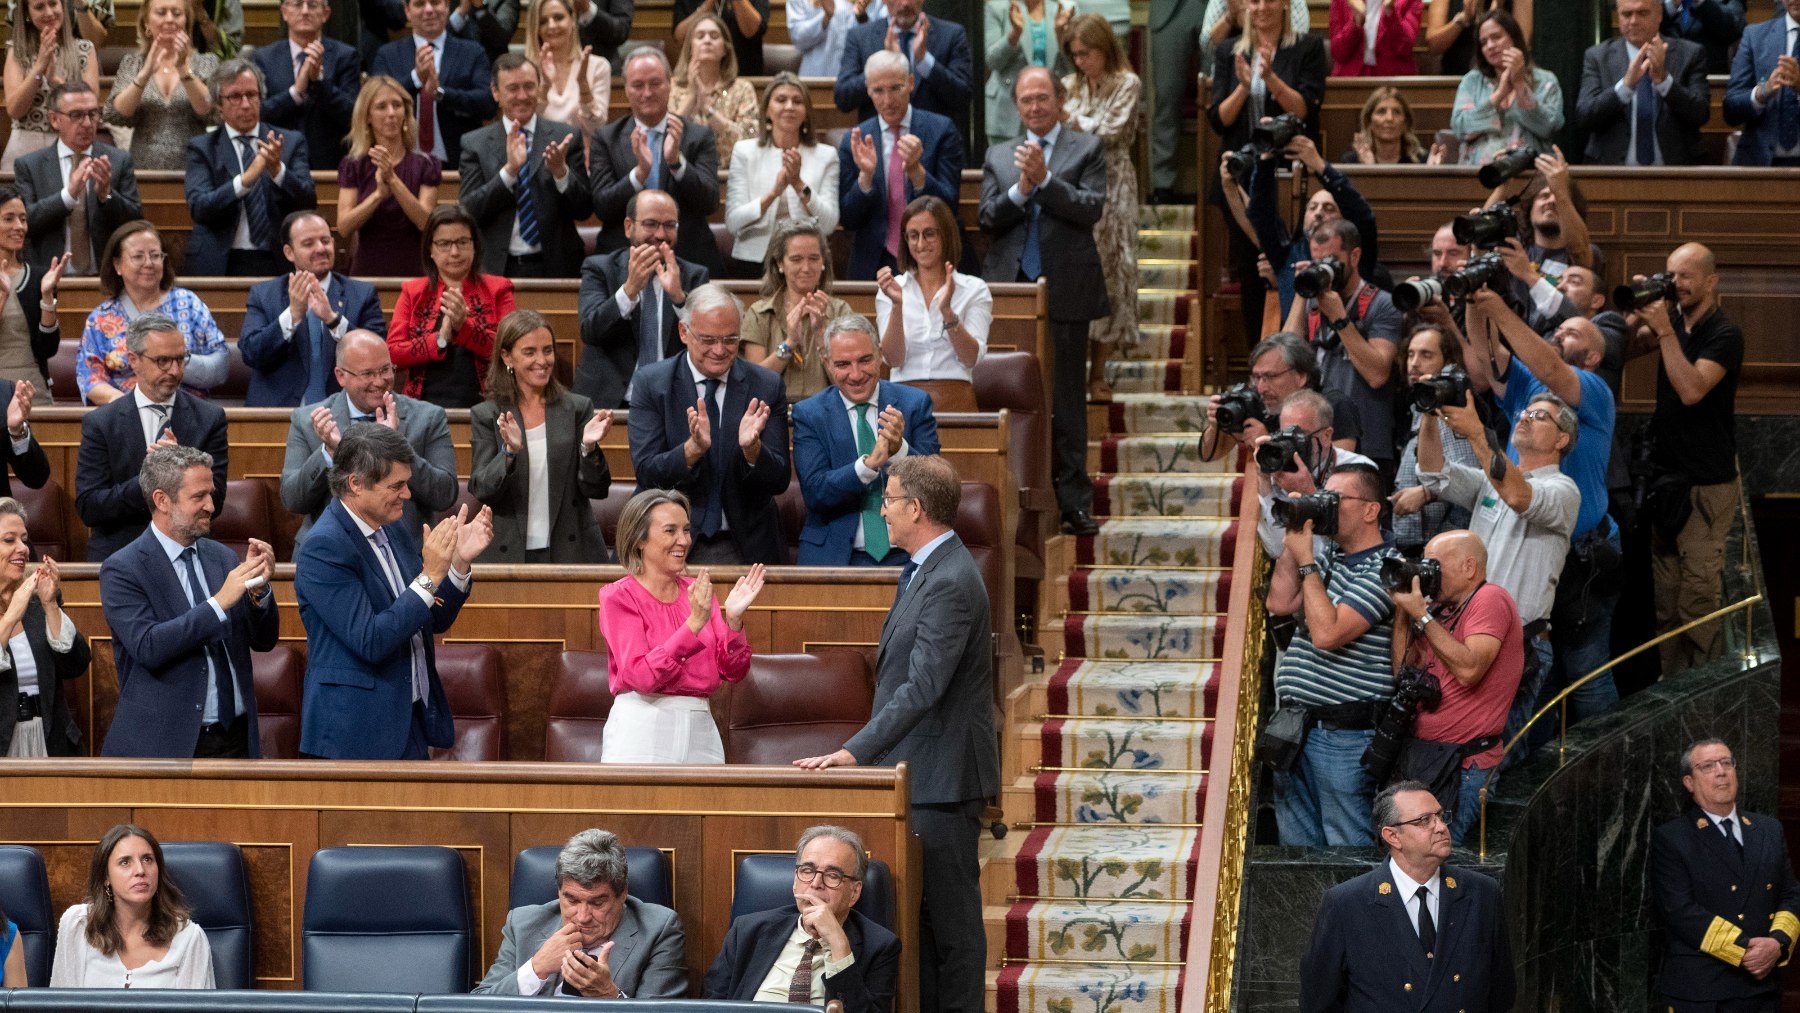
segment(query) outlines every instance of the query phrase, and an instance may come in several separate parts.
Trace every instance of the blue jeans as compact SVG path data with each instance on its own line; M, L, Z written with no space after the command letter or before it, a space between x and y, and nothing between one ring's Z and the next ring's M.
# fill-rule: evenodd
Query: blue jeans
M1564 633L1553 632L1552 642L1557 654L1557 668L1552 686L1559 691L1609 660L1612 612L1619 599L1615 594L1605 603L1606 607L1595 618ZM1567 700L1572 724L1606 712L1618 703L1619 696L1611 669L1571 692Z
M1525 670L1507 717L1502 735L1505 741L1510 741L1524 726L1542 702L1544 687L1553 662L1553 650L1550 641L1541 637L1528 639L1525 644L1527 652ZM1534 729L1535 733L1506 755L1501 768L1506 769L1528 757L1535 747L1533 743L1545 742L1542 729Z
M1310 731L1301 756L1291 772L1275 772L1275 807L1281 844L1299 846L1369 846L1372 841L1370 823L1374 786L1360 760L1373 736L1373 730L1333 730L1317 724Z
M1488 781L1491 769L1471 766L1462 768L1457 802L1451 832L1453 845L1462 846L1477 823L1480 809L1480 790Z

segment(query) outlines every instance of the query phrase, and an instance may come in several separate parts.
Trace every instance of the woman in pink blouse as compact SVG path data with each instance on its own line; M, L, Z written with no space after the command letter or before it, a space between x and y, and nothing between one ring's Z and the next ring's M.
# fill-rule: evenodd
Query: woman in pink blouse
M709 570L701 569L697 576L684 576L691 537L689 500L679 491L648 489L635 494L622 512L617 533L618 556L630 574L599 592L599 630L608 648L609 684L615 700L604 729L601 762L670 764L723 763L723 745L707 699L723 682L742 680L748 672L752 654L742 619L764 585L764 567L757 563L735 585L721 607L716 599Z

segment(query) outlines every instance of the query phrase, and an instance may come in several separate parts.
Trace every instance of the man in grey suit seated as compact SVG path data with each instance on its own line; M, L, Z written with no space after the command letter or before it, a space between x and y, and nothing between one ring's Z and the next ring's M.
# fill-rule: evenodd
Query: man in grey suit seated
M415 452L404 519L415 529L455 502L459 491L454 450L444 408L393 392L395 372L385 340L369 330L350 330L337 343L334 375L342 390L315 404L297 406L292 414L280 484L281 501L288 511L306 516L295 543L303 540L332 497L327 480L340 438L354 421L375 421L393 428L406 438Z
M559 995L592 998L685 998L688 982L683 931L677 914L671 909L639 900L627 894L627 860L615 834L601 829L587 829L570 838L554 865L558 888L557 900L518 908L507 914L498 957L474 992L501 995Z

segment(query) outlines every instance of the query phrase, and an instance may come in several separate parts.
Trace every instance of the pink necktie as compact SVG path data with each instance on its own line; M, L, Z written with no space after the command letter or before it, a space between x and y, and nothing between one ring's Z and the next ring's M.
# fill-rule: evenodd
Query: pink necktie
M888 153L887 174L887 225L886 250L897 259L899 255L905 204L905 166L898 149L901 133L900 124L891 128L893 135L893 142Z

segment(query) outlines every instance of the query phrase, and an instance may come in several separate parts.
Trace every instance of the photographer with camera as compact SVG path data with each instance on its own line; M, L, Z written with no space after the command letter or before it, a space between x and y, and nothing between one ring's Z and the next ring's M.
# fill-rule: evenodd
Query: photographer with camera
M1318 390L1320 376L1316 355L1303 338L1289 332L1276 332L1261 340L1250 352L1250 381L1208 398L1206 427L1202 432L1199 445L1200 460L1211 462L1241 443L1251 446L1278 426L1279 413L1291 395L1303 389ZM1359 434L1351 417L1349 428L1333 427L1332 443L1354 450ZM1335 417L1337 404L1331 406Z
M1550 336L1541 338L1499 296L1485 291L1470 300L1471 327L1495 366L1495 391L1506 414L1512 418L1546 390L1577 410L1579 437L1560 462L1563 473L1575 481L1581 500L1568 555L1560 576L1552 619L1552 642L1556 664L1549 686L1556 691L1599 667L1610 657L1611 621L1621 590L1622 559L1619 529L1608 513L1608 474L1617 411L1612 391L1596 371L1605 358L1608 343L1596 325L1582 316L1564 320ZM1619 699L1610 670L1576 690L1570 698L1576 722L1610 709Z
M1375 466L1366 455L1336 446L1334 422L1337 413L1329 399L1316 390L1301 390L1287 397L1278 419L1279 431L1259 437L1253 444L1260 506L1258 533L1267 554L1272 558L1283 552L1283 527L1276 515L1276 504L1294 497L1302 497L1322 489L1331 474L1347 465Z
M1378 523L1385 491L1381 475L1371 465L1344 465L1326 479L1324 492L1276 504L1284 528L1284 550L1273 567L1266 606L1272 615L1300 615L1299 627L1273 673L1278 712L1270 718L1270 729L1284 729L1285 744L1296 751L1275 760L1275 810L1283 845L1318 846L1366 845L1374 786L1361 760L1373 736L1375 717L1393 691L1392 627L1393 603L1380 582L1381 561L1392 549ZM1315 533L1330 540L1322 553L1315 553Z
M1296 264L1294 300L1283 329L1307 336L1319 353L1322 392L1343 399L1348 413L1356 415L1360 434L1358 449L1391 473L1396 457L1393 430L1394 369L1402 317L1389 294L1368 283L1359 272L1364 255L1359 231L1349 220L1339 220L1315 230L1309 238L1311 260Z
M1423 546L1440 532L1467 527L1470 515L1466 508L1439 500L1419 482L1417 454L1419 428L1427 422L1435 427L1446 457L1451 461L1473 467L1477 464L1470 442L1452 431L1445 420L1421 409L1409 395L1410 437L1401 454L1392 497L1392 526L1396 544L1407 552ZM1463 371L1462 347L1437 324L1425 323L1414 328L1407 340L1406 373L1409 393L1422 391L1448 370Z
M1289 311L1294 298L1293 279L1295 264L1309 258L1309 237L1318 229L1336 220L1347 220L1356 226L1363 255L1358 269L1366 281L1379 286L1390 280L1378 263L1379 232L1374 211L1347 176L1323 158L1312 139L1299 133L1279 149L1262 152L1253 162L1246 213L1255 231L1255 236L1276 275L1283 315ZM1318 179L1320 186L1307 200L1300 230L1290 235L1279 210L1278 170L1290 160L1297 162Z
M1529 208L1528 231L1522 233L1528 255L1548 275L1560 278L1560 268L1551 266L1573 264L1589 268L1598 273L1604 273L1604 258L1597 246L1592 243L1585 221L1586 201L1578 183L1571 178L1569 165L1557 147L1549 154L1539 154L1534 163L1537 175L1519 196L1520 203Z
M1508 590L1487 580L1488 551L1478 535L1465 529L1440 533L1427 544L1419 564L1390 562L1388 586L1397 610L1396 653L1437 680L1441 696L1435 708L1418 711L1408 743L1401 749L1394 776L1426 783L1446 811L1455 811L1450 827L1454 844L1461 844L1479 814L1479 791L1503 753L1502 731L1524 669L1524 640L1517 606Z
M1470 530L1480 537L1495 564L1488 578L1507 590L1516 601L1531 655L1506 723L1508 738L1530 717L1553 659L1548 630L1555 591L1580 507L1581 495L1574 481L1561 472L1561 461L1579 439L1577 412L1553 394L1538 394L1516 418L1511 443L1519 458L1516 466L1492 445L1473 406L1472 393L1459 405L1445 404L1437 410L1455 432L1469 440L1479 466L1475 468L1446 462L1435 426L1421 426L1418 449L1420 480L1439 497L1471 509Z
M1655 471L1645 511L1651 518L1656 620L1659 634L1707 614L1719 606L1724 543L1738 504L1734 417L1736 392L1744 354L1744 336L1719 306L1715 258L1706 246L1689 242L1668 255L1666 275L1636 279L1616 292L1613 300L1645 341L1654 340L1660 357L1655 408L1650 427L1650 462ZM1718 625L1708 623L1660 645L1665 677L1708 660L1716 649Z

